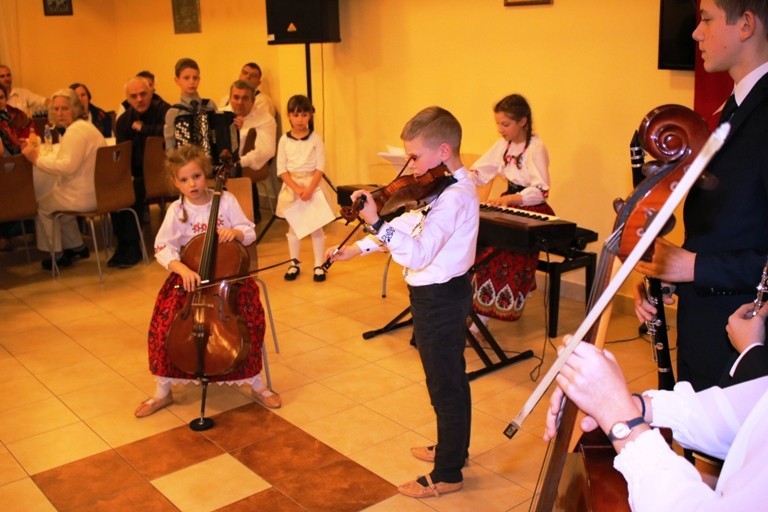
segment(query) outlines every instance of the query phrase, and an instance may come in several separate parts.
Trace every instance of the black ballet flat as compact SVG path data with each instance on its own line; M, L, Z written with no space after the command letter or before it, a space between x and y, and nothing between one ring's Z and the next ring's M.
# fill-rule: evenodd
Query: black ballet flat
M72 265L72 259L65 251L56 257L56 264L58 268L63 268L68 267ZM42 268L46 270L52 270L52 262L51 258L47 258L43 260L42 259L41 264Z
M72 260L76 258L85 259L89 258L89 250L88 246L84 245L81 248L73 249L72 248L68 249L64 249L63 254L68 257Z
M296 279L300 273L300 267L296 265L292 264L293 265L290 265L288 270L284 275L284 279L287 281L292 281L296 280Z

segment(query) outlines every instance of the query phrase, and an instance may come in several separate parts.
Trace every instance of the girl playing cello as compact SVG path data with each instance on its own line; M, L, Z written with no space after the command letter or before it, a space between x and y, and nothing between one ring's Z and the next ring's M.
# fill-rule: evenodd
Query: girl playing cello
M166 166L182 196L168 207L168 211L155 239L155 256L158 262L171 272L158 294L149 329L148 346L150 371L156 378L156 388L154 396L141 403L135 412L135 417L146 417L171 404L173 400L170 388L171 384L195 382L193 376L178 369L171 361L165 347L165 341L176 313L184 305L187 294L201 284L200 275L182 262L180 256L181 249L195 236L206 232L213 194L206 186L205 179L211 169L211 162L200 147L188 144L172 152L166 160ZM259 290L253 279L245 279L237 296L238 314L245 318L251 341L249 355L241 365L228 373L212 377L210 381L234 385L251 384L251 396L265 407L276 408L281 406L280 396L267 388L260 375L262 364L261 350L265 326L264 313L259 297ZM254 224L247 219L233 195L224 191L221 198L218 217L218 239L220 243L236 240L248 245L255 240Z

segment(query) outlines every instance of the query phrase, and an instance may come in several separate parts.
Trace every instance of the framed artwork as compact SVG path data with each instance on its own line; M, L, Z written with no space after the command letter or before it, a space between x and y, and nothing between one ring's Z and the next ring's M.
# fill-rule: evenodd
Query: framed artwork
M73 15L73 11L72 0L43 0L44 15L47 16Z
M532 5L552 4L554 0L504 0L504 5L507 6Z
M172 9L175 34L190 33L197 33L201 32L200 12L200 5L199 0L172 0Z

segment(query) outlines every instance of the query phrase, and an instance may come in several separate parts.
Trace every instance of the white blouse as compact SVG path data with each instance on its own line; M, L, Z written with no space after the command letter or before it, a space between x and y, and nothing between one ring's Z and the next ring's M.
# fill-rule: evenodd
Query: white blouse
M549 163L549 158L547 150L540 138L534 135L531 139L529 146L525 149L525 143L509 143L503 138L499 138L490 149L471 166L476 184L480 186L487 184L498 174L503 175L508 181L525 188L519 193L522 197L522 205L529 206L546 203L550 186L550 179L548 171ZM520 168L516 165L519 160Z

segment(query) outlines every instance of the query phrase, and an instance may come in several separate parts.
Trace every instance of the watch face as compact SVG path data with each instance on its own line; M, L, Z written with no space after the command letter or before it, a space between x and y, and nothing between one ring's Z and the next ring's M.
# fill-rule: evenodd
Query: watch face
M631 430L629 426L625 422L621 422L614 425L611 429L611 433L615 439L624 439L630 434Z

